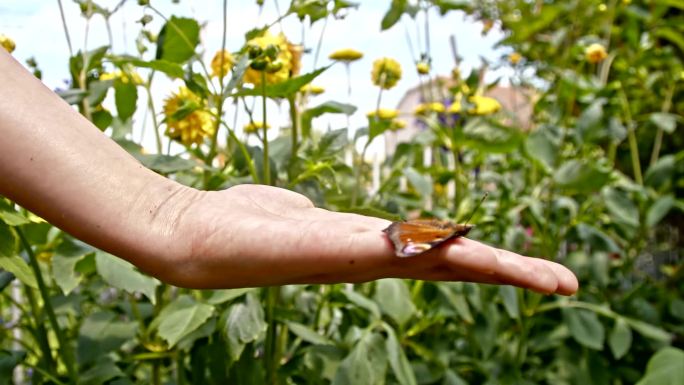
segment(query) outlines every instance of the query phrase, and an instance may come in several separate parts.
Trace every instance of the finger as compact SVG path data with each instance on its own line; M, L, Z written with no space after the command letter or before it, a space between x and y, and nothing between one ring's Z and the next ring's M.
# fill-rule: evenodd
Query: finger
M558 278L559 283L557 291L558 294L567 295L567 296L572 295L578 291L579 285L578 280L574 273L566 267L558 263L550 261L545 261L548 265L554 272Z
M474 272L478 273L495 275L495 280L501 283L523 287L545 293L555 293L559 287L559 278L554 270L550 268L547 261L523 256L506 250L499 249L465 238L458 238L448 247L447 260L456 268L460 267L470 269Z

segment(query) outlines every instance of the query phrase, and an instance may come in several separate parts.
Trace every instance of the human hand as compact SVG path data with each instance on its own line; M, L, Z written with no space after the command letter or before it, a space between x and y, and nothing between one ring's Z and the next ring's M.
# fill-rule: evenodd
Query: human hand
M280 285L284 284L361 282L388 277L449 281L463 281L514 285L545 293L572 294L578 289L578 282L573 273L562 265L542 259L526 257L465 238L458 238L416 257L396 258L391 243L382 231L390 222L382 219L346 213L337 213L314 207L310 200L299 194L287 190L261 185L239 185L224 191L200 193L185 210L175 231L179 255L174 266L165 273L167 280L182 286L202 288L217 288Z

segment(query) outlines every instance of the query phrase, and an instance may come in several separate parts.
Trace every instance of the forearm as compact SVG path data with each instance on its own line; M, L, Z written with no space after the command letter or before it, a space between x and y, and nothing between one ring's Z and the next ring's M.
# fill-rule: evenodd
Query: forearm
M171 181L147 169L47 88L9 56L0 49L0 168L0 194L6 196L80 239L125 258L147 270L157 273L158 262L148 257L154 255L174 255L173 251L163 249L171 246L166 240L172 237L181 209L177 206L190 204L193 200L187 196L199 193Z

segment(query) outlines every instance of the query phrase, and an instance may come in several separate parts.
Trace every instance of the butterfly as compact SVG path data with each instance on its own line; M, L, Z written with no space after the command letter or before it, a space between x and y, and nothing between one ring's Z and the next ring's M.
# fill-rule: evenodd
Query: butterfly
M383 230L388 236L394 246L396 256L401 257L411 257L422 253L434 248L447 241L456 238L467 235L474 226L465 224L457 224L447 221L432 219L420 219L401 222L394 222Z

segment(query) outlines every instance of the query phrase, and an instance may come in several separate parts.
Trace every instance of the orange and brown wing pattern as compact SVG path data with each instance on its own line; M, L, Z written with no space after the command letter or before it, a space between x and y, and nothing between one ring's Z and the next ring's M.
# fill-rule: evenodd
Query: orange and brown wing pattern
M446 221L421 219L404 222L394 222L387 228L384 231L392 242L395 249L395 254L399 257L408 257L417 255L429 250L450 239L466 235L473 226L456 224Z

